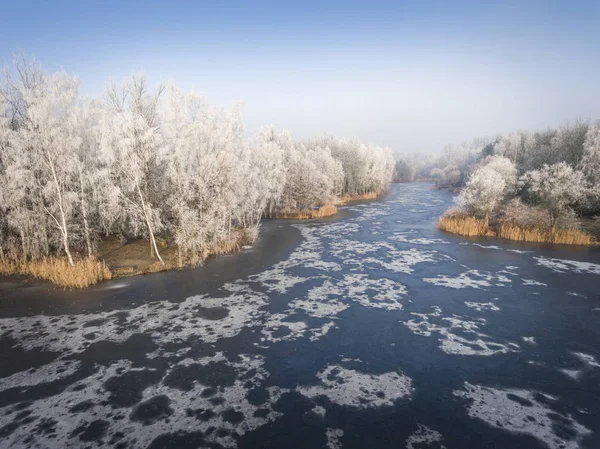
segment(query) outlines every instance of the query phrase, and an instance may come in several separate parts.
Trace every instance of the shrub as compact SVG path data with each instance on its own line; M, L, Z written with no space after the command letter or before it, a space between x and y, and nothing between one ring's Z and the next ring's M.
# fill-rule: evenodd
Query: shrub
M552 226L550 216L547 210L541 207L531 206L524 204L518 199L514 199L502 210L500 222L524 228L532 227L549 228Z

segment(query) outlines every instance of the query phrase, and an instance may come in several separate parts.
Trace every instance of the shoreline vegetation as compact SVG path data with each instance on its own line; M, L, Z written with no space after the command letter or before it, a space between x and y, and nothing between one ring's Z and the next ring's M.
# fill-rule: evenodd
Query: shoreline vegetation
M486 224L485 220L451 209L439 218L437 224L438 229L454 234L472 237L479 236L487 236L522 242L546 243L572 245L597 245L598 241L591 235L585 231L577 228L551 228L531 225L527 226L521 226L517 224L501 222Z
M117 236L111 236L98 242L97 254L92 256L74 254L74 262L72 266L66 257L55 256L25 261L0 260L0 275L21 275L50 282L62 288L79 289L86 288L106 280L154 273L178 269L201 266L208 257L237 253L245 246L254 243L258 236L258 227L242 229L234 229L230 237L208 248L204 252L190 255L184 259L178 244L156 236L156 240L161 249L162 262L148 252L149 240L143 239L121 242Z
M437 221L438 229L466 236L493 236L513 241L577 245L598 245L600 238L600 128L600 119L591 123L581 122L567 123L558 128L534 132L523 131L499 135L494 139L482 138L461 144L458 148L448 147L444 155L439 158L429 175L436 180L436 188L446 188L459 194L454 198L457 207L449 210Z
M283 209L270 214L266 214L266 218L273 219L296 219L300 220L309 219L319 219L335 215L337 212L337 206L342 206L355 201L372 200L376 199L385 194L387 189L379 191L375 191L359 194L346 194L336 200L312 209L294 210L287 210Z
M74 262L72 266L66 257L51 256L47 258L15 261L0 259L0 275L20 275L51 282L59 287L71 289L83 289L104 281L118 278L149 274L159 272L201 266L208 257L237 253L245 246L253 244L258 237L259 225L248 228L233 229L231 236L199 254L192 255L185 260L182 259L180 248L173 242L166 238L155 237L162 254L162 262L151 256L148 250L149 241L144 239L122 242L116 235L98 241L97 255L89 256L75 254ZM305 211L278 212L266 218L271 219L318 219L337 214L337 206L364 200L374 200L385 194L386 190L353 195L346 194L333 203L329 203L316 209Z

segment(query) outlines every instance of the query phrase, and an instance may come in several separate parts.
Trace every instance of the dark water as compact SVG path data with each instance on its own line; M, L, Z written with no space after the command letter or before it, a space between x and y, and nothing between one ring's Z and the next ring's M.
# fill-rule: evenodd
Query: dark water
M438 232L433 225L436 217L452 203L450 193L431 190L428 184L395 185L385 200L346 207L336 219L316 223L266 222L257 245L239 255L213 259L204 268L117 280L81 293L50 289L47 284L10 279L0 281L0 447L38 448L95 447L210 448L504 448L519 449L600 448L600 254L598 250L515 244L492 239L464 239Z

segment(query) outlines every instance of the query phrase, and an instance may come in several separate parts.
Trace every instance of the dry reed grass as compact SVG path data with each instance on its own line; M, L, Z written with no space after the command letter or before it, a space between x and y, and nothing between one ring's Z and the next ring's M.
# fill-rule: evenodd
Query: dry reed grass
M552 243L557 244L580 245L593 245L597 244L593 237L580 229L572 228L561 228L553 229L546 227L525 226L520 226L513 223L502 223L495 229L487 226L484 221L461 213L455 210L451 210L446 213L438 220L437 227L441 230L456 234L468 236L494 236L506 239L525 242Z
M63 288L85 288L95 284L103 280L108 280L112 278L112 273L104 262L93 258L86 258L75 261L75 265L71 266L65 258L51 257L45 259L28 261L0 261L0 274L7 275L12 275L16 274L33 276L34 278L47 280Z
M286 210L281 210L268 214L268 218L277 219L318 219L337 214L337 206L346 204L353 201L377 199L383 192L372 191L363 194L351 195L345 195L333 202L323 205L316 209Z
M273 213L270 218L281 219L318 219L333 215L337 213L337 207L332 203L328 203L316 209L304 210L286 210L278 211Z
M210 255L221 255L234 253L240 251L243 246L254 243L258 237L259 227L251 226L247 228L234 228L230 234L197 255L185 255L180 266L178 262L176 245L165 245L161 251L165 264L150 256L146 240L133 241L126 245L121 245L114 241L106 241L101 244L102 250L99 257L105 260L99 260L95 258L83 258L75 261L75 266L71 267L66 259L55 257L32 261L18 261L0 260L0 275L25 275L40 279L44 279L64 288L76 288L83 289L104 280L108 280L114 277L124 277L164 271L181 268L183 266L200 266Z
M502 224L499 229L498 236L502 238L519 241L563 244L574 245L592 245L596 243L592 236L578 229L570 228L561 228L553 229L530 227L522 227L512 224Z
M489 227L484 220L479 219L459 213L452 209L439 218L437 225L438 229L451 233L469 236L486 236L495 235Z
M352 201L365 200L376 199L382 192L371 191L373 192L368 192L363 194L351 195L345 195L338 199L336 203L338 205L343 205L347 203Z

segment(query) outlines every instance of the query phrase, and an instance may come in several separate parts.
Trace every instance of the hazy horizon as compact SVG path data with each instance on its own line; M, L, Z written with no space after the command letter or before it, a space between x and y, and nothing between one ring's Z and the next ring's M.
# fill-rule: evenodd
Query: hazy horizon
M4 6L5 23L0 26L0 62L9 63L13 52L24 50L36 56L48 71L64 70L81 78L81 93L99 96L110 78L120 81L133 72L144 72L152 84L174 81L183 92L192 89L205 94L211 104L225 106L243 100L247 133L252 133L269 124L302 138L328 133L355 137L404 152L440 152L446 144L521 129L541 129L574 120L593 120L600 115L600 1L570 2L487 2L419 2L399 6L396 2L381 2L371 7L358 2L308 2L292 6L271 2L205 5L180 2L175 6L156 3L129 2L126 6L115 2L62 2L56 4L14 3Z

